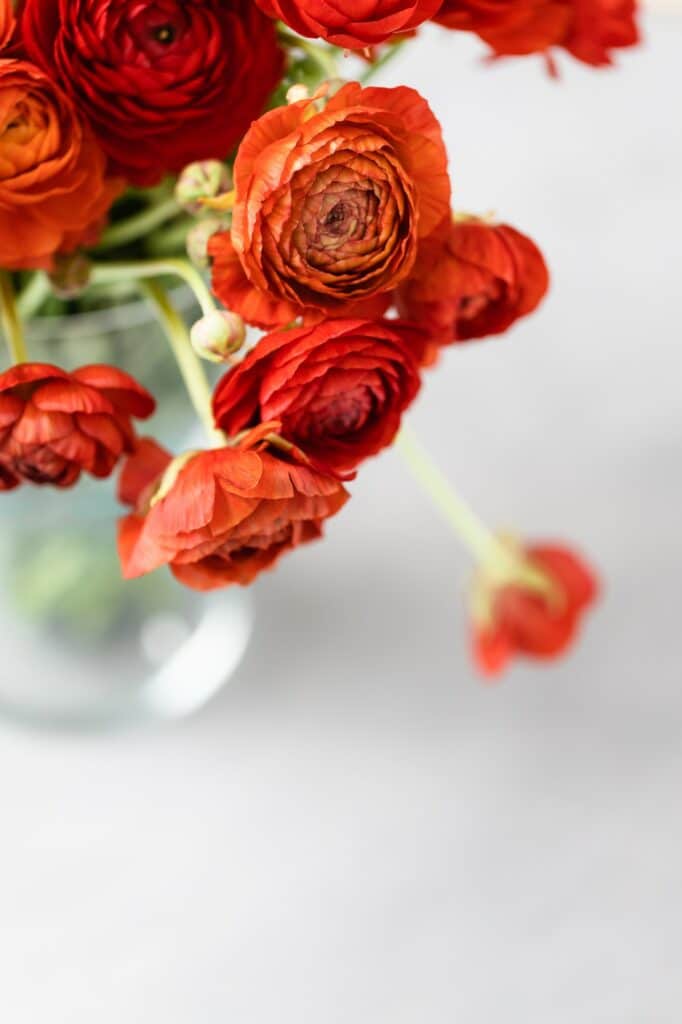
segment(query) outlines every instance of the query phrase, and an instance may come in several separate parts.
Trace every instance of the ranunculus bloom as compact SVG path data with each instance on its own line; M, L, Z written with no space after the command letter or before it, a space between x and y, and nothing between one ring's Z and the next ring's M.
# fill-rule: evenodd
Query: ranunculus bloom
M257 423L280 420L282 433L316 461L342 473L354 469L359 462L391 443L399 427L402 413L419 389L418 361L424 344L420 331L394 321L329 320L312 327L277 331L265 336L237 367L227 373L219 384L214 395L214 410L217 425L231 436Z
M9 488L7 482L12 480L66 487L73 485L83 471L100 478L109 476L123 453L133 451L136 439L130 418L146 418L154 411L155 403L151 395L129 375L114 367L102 365L87 366L70 373L49 364L26 363L15 366L0 375L0 482L0 490Z
M49 268L55 253L95 240L98 228L119 187L105 180L105 157L90 133L84 128L70 100L35 66L23 61L0 59L0 265L10 269Z
M12 0L0 0L0 50L9 43L14 31L15 25L15 21Z
M425 100L410 88L364 88L349 82L318 112L315 100L305 100L271 111L255 122L240 146L235 166L236 201L231 232L215 235L209 243L215 292L226 306L240 313L248 323L267 328L287 324L298 316L380 316L389 302L385 294L407 276L415 259L418 240L433 230L449 209L450 184L440 126Z
M529 238L507 225L490 223L474 218L449 220L422 243L414 270L397 294L397 302L402 314L429 330L435 345L442 345L502 333L520 317L528 314L536 308L547 291L549 280L547 268L540 250Z
M564 653L575 639L582 617L598 595L598 584L591 568L568 548L555 545L532 545L520 552L533 575L529 579L502 583L482 572L475 585L472 603L472 637L474 660L483 674L493 676L502 672L512 657L518 655L541 659L552 659Z
M612 64L611 52L614 49L628 47L638 44L640 38L636 19L637 5L636 0L574 0L571 27L562 45L574 56L585 63L597 66Z
M396 35L400 35L413 29L435 15L442 0L353 0L337 0L333 4L323 0L257 0L260 7L273 18L278 18L301 35L311 37L320 37L337 46L353 49L360 49L379 44Z
M235 446L189 454L171 467L172 479L158 478L163 453L156 445L146 444L124 469L123 499L136 502L135 511L119 522L119 552L124 578L135 578L168 564L178 581L196 590L211 590L233 584L248 585L262 571L273 566L283 553L322 535L322 523L344 505L349 496L338 480L292 461L286 461L264 449L256 450ZM161 483L161 491L153 499L155 484ZM172 457L165 453L167 467Z
M636 0L445 0L436 18L438 22L450 28L473 31L481 37L498 56L538 53L548 54L552 47L563 47L583 62L594 65L611 64L611 49L635 45L639 37L635 20Z
M259 112L281 76L283 56L277 45L274 26L250 0L25 0L22 23L25 44L32 58L46 68L69 91L93 127L114 168L136 184L148 184L196 159L224 158Z

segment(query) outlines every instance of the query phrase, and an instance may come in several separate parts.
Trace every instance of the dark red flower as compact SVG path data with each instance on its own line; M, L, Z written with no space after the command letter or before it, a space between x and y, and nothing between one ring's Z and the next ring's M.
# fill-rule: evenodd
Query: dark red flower
M435 344L442 345L503 333L519 318L533 311L545 295L549 282L547 267L540 251L531 239L505 224L494 224L474 218L447 221L420 245L417 261L410 276L397 292L397 304L402 314L429 331Z
M543 53L548 55L553 47L561 47L571 52L577 59L592 65L606 65L612 62L611 51L616 48L632 46L638 42L639 36L635 18L637 0L445 0L435 20L448 28L473 31L483 39L497 56Z
M575 639L582 617L598 596L598 584L591 568L570 550L560 545L536 545L516 549L521 562L516 578L500 578L483 570L476 581L472 599L472 638L474 659L479 669L487 676L499 674L515 654L540 659L556 658L567 650Z
M231 233L216 234L208 244L213 263L213 287L219 299L253 325L268 328L287 324L299 316L321 319L325 315L358 318L382 316L389 304L389 292L409 274L415 259L418 240L431 232L449 211L450 188L441 127L424 99L411 88L365 88L349 82L319 111L316 100L305 100L269 112L254 123L239 147L234 173L236 195Z
M338 480L299 463L281 458L266 449L253 450L247 438L242 446L190 453L174 461L155 444L146 443L125 467L121 497L136 500L135 511L119 522L119 552L124 578L135 578L168 564L178 581L196 590L210 590L234 584L249 585L260 572L273 566L283 553L321 536L323 522L342 508L349 496ZM165 454L166 471L159 480L159 468Z
M343 473L354 469L363 460L391 443L399 427L402 414L419 390L418 362L424 347L424 337L419 330L395 321L327 320L316 326L274 332L261 339L236 368L228 372L219 384L214 395L214 411L217 425L231 435L262 422L280 420L282 434L318 463Z
M309 37L320 37L337 46L350 49L360 49L382 43L397 35L405 34L435 15L442 0L353 0L336 0L332 4L326 0L256 0L260 7L269 15L282 21L301 35Z
M9 489L13 480L67 487L73 485L84 471L96 477L109 477L123 453L133 451L136 440L130 418L146 418L154 411L155 403L151 395L129 375L116 368L103 365L86 366L70 373L49 364L26 363L17 365L0 375L0 479L0 489Z
M277 45L274 27L251 0L25 0L21 25L26 49L71 95L90 122L115 171L137 184L148 184L196 159L224 158L260 111L281 76L283 56Z

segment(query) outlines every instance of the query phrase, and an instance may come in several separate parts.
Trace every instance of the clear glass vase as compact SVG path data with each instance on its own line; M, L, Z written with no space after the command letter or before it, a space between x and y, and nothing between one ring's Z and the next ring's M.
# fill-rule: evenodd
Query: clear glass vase
M98 729L182 717L201 707L233 674L247 647L253 619L250 595L239 587L204 595L182 588L165 569L137 581L122 581L115 546L116 520L121 511L116 501L114 480L98 481L83 477L77 486L66 491L28 485L3 495L0 504L0 615L3 657L0 669L0 716L37 726ZM177 452L201 442L185 391L161 331L143 302L132 302L98 312L32 320L27 334L30 360L54 363L67 369L99 361L121 366L142 382L158 399L158 411L141 429ZM173 297L191 319L194 311L186 294L181 290Z

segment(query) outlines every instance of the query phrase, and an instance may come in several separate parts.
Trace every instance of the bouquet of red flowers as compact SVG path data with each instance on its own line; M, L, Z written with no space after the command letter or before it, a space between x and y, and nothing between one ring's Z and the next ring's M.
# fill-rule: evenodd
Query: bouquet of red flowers
M128 579L168 566L178 582L197 591L250 583L285 553L315 538L350 498L346 486L368 459L395 443L478 563L470 600L474 657L484 673L495 674L517 653L546 658L566 650L598 589L591 567L561 544L529 543L490 532L460 499L401 421L427 375L451 347L504 333L541 303L550 283L545 260L536 243L514 226L454 209L441 127L426 99L408 86L381 89L367 82L426 22L479 35L495 57L540 54L556 74L554 53L561 48L589 65L610 64L613 50L637 42L633 0L300 0L0 0L0 311L13 365L0 375L0 489L75 486L84 473L102 479L118 471L118 496L128 510L119 522L118 545L123 574ZM21 322L50 307L67 313L87 302L92 289L116 302L122 288L143 293L163 327L206 436L205 448L170 453L159 438L140 437L139 425L156 407L153 395L121 368L91 363L72 369L30 361ZM168 289L175 277L192 290L202 314L188 329ZM201 362L223 363L224 375L212 390Z

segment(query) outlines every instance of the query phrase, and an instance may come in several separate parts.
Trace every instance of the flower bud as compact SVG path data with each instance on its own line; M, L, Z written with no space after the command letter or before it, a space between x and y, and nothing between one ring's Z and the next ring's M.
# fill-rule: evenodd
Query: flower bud
M202 269L209 266L208 247L209 241L214 234L228 229L228 223L220 217L214 216L207 216L192 226L188 232L186 239L186 247L189 258L193 264Z
M203 317L195 323L191 330L191 342L195 351L201 358L217 363L226 362L231 355L239 351L245 340L246 334L244 322L241 317L234 313L224 310L216 311Z
M189 213L193 215L199 214L203 208L201 200L211 199L231 190L232 186L232 176L228 167L220 161L214 160L206 160L188 164L181 173L176 184L175 196L179 204Z
M291 86L286 93L286 99L288 104L293 104L309 98L310 94L308 87L302 83L298 83Z
M63 300L69 300L77 298L86 290L89 284L91 271L91 262L84 253L77 251L66 254L59 254L55 257L53 270L49 273L49 280L54 295Z

